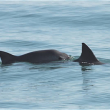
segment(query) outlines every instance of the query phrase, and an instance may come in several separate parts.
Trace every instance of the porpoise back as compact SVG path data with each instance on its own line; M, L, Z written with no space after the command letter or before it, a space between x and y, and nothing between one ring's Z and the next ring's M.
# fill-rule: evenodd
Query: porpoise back
M0 55L2 62L2 64L8 64L16 62L23 62L38 63L46 63L54 61L57 61L69 59L69 56L67 54L60 52L56 50L39 50L41 51L36 51L32 52L19 56L15 56L9 53L2 51L0 51Z

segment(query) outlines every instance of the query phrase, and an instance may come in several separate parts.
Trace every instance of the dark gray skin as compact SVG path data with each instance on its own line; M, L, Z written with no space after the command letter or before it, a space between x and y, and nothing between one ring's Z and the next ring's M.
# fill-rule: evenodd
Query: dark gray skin
M23 62L38 63L46 63L54 61L67 60L71 58L66 54L61 52L60 52L56 50L39 50L41 51L36 51L32 52L19 56L15 56L6 52L2 51L0 51L0 55L2 62L2 64L10 64L16 62ZM82 43L82 51L81 55L78 59L74 60L74 62L78 62L82 65L100 65L105 63L100 62L95 56L91 49L84 43Z
M79 64L84 65L100 65L105 63L100 62L95 56L91 49L84 43L82 43L82 51L81 56L77 59L73 61L75 62L79 62Z
M36 51L32 52L19 56L15 56L6 52L0 51L0 55L2 62L2 64L10 64L16 62L23 62L38 63L46 63L54 61L67 60L71 58L66 54L61 52L60 52L56 50L39 50L41 51Z

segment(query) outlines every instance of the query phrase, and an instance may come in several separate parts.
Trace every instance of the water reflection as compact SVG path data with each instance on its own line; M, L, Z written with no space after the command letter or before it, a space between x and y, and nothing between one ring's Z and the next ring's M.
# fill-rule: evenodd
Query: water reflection
M35 70L36 69L40 71L54 70L55 69L66 68L65 63L55 62L51 63L45 64L46 63L37 65L33 65L28 69L32 70Z
M89 64L89 66L83 66L81 67L82 73L83 75L83 71L88 71L92 70L92 68Z
M91 73L93 69L92 66L82 66L81 68L82 72L83 82L83 90L86 91L87 94L89 90L92 90L90 89L94 86L92 80L91 76L92 74Z
M60 66L54 67L50 66L52 67L41 66L43 67L34 66L36 67L32 67L28 69L32 70L37 69L41 71L48 70L52 70L61 68L65 68L63 67L58 67Z

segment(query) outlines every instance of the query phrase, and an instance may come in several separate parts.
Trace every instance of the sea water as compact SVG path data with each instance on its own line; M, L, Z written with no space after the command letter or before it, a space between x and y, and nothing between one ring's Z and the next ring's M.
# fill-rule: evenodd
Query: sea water
M20 63L14 63L10 65L2 65L0 60L0 109L12 110L33 109L37 110L38 109L56 109L56 110L60 109L64 110L65 109L73 110L74 109L80 110L89 109L110 109L110 1L97 1L93 0L80 1L73 0L69 1L26 1L8 1L4 0L6 1L0 2L0 50L5 51L18 56L30 52L40 50L51 49L55 49L70 55L75 59L80 56L83 42L87 44L92 50L96 56L100 61L106 63L103 65L81 66L76 62L70 61L58 62L54 62L46 64L33 64L24 62Z

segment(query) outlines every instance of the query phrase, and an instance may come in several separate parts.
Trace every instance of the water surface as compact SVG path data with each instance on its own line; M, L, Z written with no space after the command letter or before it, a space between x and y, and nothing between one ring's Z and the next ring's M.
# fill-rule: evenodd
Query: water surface
M99 60L107 64L102 65L81 66L76 62L68 61L62 62L55 62L44 64L37 65L23 62L24 63L16 63L9 65L5 66L1 65L0 68L0 109L12 110L19 109L64 109L76 109L80 110L85 109L110 109L110 51L110 24L110 1L56 1L52 2L48 1L37 1L35 2L0 2L0 50L8 52L15 55L21 55L32 51L48 49L56 49L67 54L72 56L75 59L80 56L81 52L81 43L83 42L87 44L93 51Z

